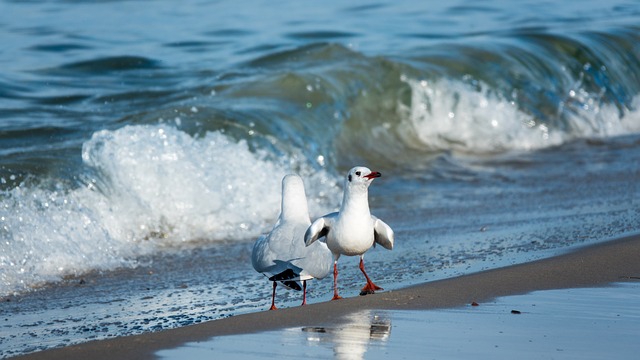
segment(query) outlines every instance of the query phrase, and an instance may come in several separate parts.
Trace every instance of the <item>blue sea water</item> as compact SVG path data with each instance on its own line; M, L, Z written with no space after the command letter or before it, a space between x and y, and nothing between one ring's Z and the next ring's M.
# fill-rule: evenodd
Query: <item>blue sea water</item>
M303 175L313 217L339 207L343 173L356 164L383 172L370 189L372 212L395 228L397 245L392 252L374 248L365 258L375 281L388 289L556 254L566 249L639 231L640 156L640 4L632 1L526 2L487 1L480 5L466 0L450 2L279 2L181 1L0 1L0 106L0 287L2 331L0 357L88 340L167 328L265 308L270 285L250 267L249 254L255 238L270 229L279 212L280 179L292 171ZM343 294L355 295L361 279L355 259L341 259ZM330 280L312 283L311 302L330 298ZM282 292L279 302L297 304L298 293Z

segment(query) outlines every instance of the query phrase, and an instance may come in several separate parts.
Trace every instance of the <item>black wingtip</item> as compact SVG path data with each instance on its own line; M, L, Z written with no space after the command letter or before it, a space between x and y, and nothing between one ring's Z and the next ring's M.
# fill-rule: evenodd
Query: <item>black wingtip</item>
M284 271L270 277L269 280L272 281L283 281L293 279L298 277L299 275L295 273L292 269L288 269Z
M302 289L302 288L298 282L294 281L282 281L281 283L285 286L297 291L301 291Z
M291 269L287 269L287 270L272 276L268 279L271 281L275 281L279 282L285 286L294 290L301 291L302 287L297 280L291 280L294 279L299 279L299 275L295 271Z

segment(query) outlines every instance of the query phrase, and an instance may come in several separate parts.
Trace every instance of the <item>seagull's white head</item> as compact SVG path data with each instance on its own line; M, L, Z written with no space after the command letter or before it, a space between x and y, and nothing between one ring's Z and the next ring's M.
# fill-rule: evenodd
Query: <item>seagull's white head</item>
M350 188L359 187L368 188L368 187L374 179L381 176L381 173L376 171L371 171L368 167L358 166L353 168L349 171L345 180L345 185Z

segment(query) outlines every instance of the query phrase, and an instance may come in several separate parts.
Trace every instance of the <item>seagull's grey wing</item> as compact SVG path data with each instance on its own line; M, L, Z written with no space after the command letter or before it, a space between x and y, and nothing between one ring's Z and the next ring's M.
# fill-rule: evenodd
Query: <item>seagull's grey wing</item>
M371 217L374 219L374 241L382 246L387 249L392 250L394 243L394 233L390 226L381 220L374 216Z
M333 265L333 256L331 252L324 241L317 241L305 248L306 252L306 256L300 259L300 262L303 266L304 270L302 274L307 274L315 278L320 279L324 278L332 271Z
M323 217L316 219L308 228L305 233L304 238L305 245L308 246L310 245L320 238L326 236L330 229L330 218L324 215Z
M269 248L268 239L268 235L261 235L258 239L254 245L251 258L254 269L258 272L265 272L273 263L273 255Z
M255 270L269 276L275 275L282 271L286 270L286 267L278 266L277 260L286 260L291 259L294 255L291 248L291 240L293 236L293 229L288 223L279 221L278 225L273 228L270 233L260 236L254 246L252 253L252 263Z

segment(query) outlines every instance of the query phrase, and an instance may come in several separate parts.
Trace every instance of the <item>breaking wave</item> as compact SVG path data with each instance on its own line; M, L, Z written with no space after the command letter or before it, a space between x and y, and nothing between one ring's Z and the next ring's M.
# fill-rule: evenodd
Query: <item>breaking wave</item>
M245 141L236 141L219 132L208 133L199 139L176 129L162 125L124 126L116 131L98 131L83 145L82 159L91 170L83 176L83 186L72 189L61 183L47 187L22 185L5 191L0 199L0 232L3 244L0 255L1 275L0 294L26 290L43 283L90 271L136 266L141 258L164 248L178 248L190 244L253 238L264 232L278 214L280 205L280 180L286 173L294 171L305 175L311 210L317 213L335 206L337 199L325 190L336 186L335 179L296 160L278 161L269 160L263 152L252 152Z

